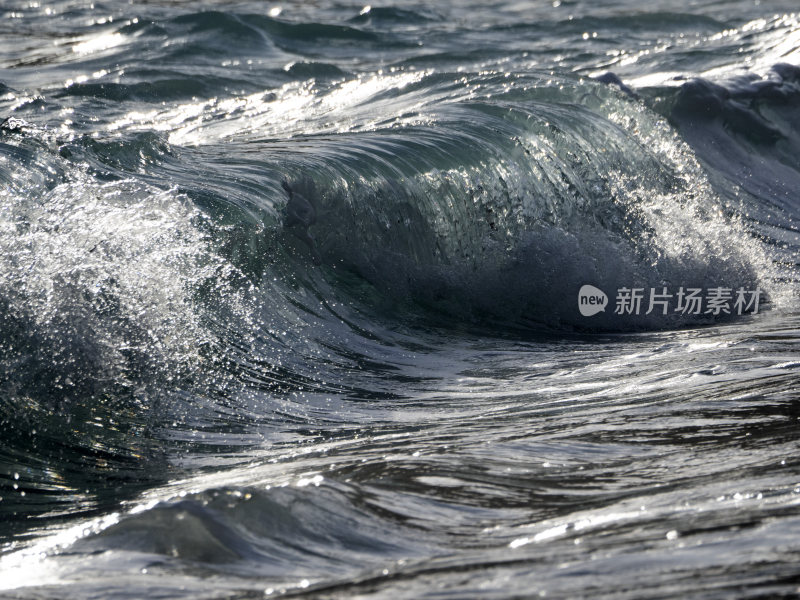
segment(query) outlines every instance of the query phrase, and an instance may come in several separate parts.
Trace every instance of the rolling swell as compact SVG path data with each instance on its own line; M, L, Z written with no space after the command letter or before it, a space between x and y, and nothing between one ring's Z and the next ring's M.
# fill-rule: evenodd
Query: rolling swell
M586 282L611 291L624 287L768 287L768 264L758 246L732 218L719 214L723 207L691 153L667 125L637 103L593 82L528 75L509 77L423 75L404 85L391 85L372 94L370 107L384 102L397 111L420 98L430 99L421 107L383 124L361 120L361 99L351 106L336 135L329 130L338 117L336 107L325 107L325 97L318 102L320 132L278 141L271 136L286 135L298 122L269 122L271 104L290 103L290 88L244 116L227 121L219 136L234 147L243 140L251 151L261 151L268 186L276 190L275 179L286 176L316 206L317 222L310 228L330 278L343 271L352 272L386 296L472 322L485 321L555 329L587 328L613 330L676 327L711 321L708 317L601 315L589 322L558 298L574 298ZM215 125L179 129L170 139L202 138L214 132ZM278 224L283 195L279 188L267 207ZM332 97L349 85L357 98L359 87L377 84L359 79L333 88ZM290 244L292 251L303 255L303 244ZM466 84L467 93L457 91L456 81Z
M773 292L767 256L713 190L692 153L668 125L638 102L596 82L531 73L511 75L421 73L356 78L314 86L286 84L274 91L231 102L219 99L190 103L192 113L203 111L203 120L181 119L178 112L164 112L163 135L138 134L124 142L87 139L88 159L122 174L151 168L167 178L187 160L201 163L216 174L203 190L179 186L210 217L212 236L235 265L257 279L294 254L309 260L309 250L282 225L285 196L278 183L285 178L314 203L318 218L309 231L324 262L323 276L344 289L351 273L389 300L380 304L406 313L415 306L471 323L493 322L514 328L621 330L670 328L717 321L710 315L616 315L609 310L588 320L559 298L576 298L581 285L592 284L612 295L619 288L732 288ZM214 139L240 154L248 159L234 163L215 158ZM377 109L399 116L379 122L370 117ZM683 103L696 108L703 103L691 99ZM672 115L681 115L680 98Z

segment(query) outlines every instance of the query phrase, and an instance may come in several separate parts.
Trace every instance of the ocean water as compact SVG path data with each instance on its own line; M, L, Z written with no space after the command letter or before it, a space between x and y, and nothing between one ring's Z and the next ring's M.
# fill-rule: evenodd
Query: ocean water
M584 0L425 3L301 2L5 0L0 7L0 597L17 599L212 598L791 598L800 596L800 16L790 1L591 2Z

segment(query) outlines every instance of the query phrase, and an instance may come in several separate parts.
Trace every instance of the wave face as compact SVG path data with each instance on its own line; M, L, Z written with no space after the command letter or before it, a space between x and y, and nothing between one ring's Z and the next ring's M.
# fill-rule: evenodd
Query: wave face
M781 597L797 593L797 379L800 150L800 16L733 0L693 8L670 2L653 11L625 2L365 6L346 3L152 2L140 6L64 1L51 6L30 3L4 8L0 63L0 591L13 598L188 597L505 597L540 593L552 597Z

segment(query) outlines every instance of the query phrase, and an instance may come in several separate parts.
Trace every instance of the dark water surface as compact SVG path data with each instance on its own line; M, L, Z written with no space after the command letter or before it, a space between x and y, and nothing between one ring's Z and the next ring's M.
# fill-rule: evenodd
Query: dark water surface
M788 598L800 596L800 304L798 300L800 221L800 16L793 2L552 2L353 5L348 2L43 2L4 2L0 13L0 597L33 599L182 598Z

